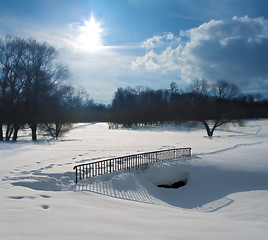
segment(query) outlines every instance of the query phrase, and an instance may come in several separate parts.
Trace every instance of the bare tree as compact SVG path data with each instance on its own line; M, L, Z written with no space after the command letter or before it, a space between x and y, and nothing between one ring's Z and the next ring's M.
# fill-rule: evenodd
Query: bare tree
M223 80L220 80L213 83L209 82L205 80L196 80L189 88L190 92L196 95L195 111L196 111L198 120L201 121L205 128L209 137L212 137L216 128L226 125L232 122L236 122L238 123L241 121L236 121L235 117L232 111L232 105L231 100L232 100L239 95L239 90L237 86L229 83ZM209 126L209 119L212 123L212 127Z
M66 67L57 63L56 60L57 53L54 47L50 46L45 43L40 43L35 40L29 39L23 39L9 36L4 39L0 39L0 109L2 113L0 119L0 140L4 140L3 133L3 125L6 124L6 130L5 139L9 140L13 133L13 140L17 140L17 134L20 128L28 122L32 130L32 139L37 141L37 123L40 122L45 110L48 111L51 106L52 100L57 90L57 86L61 84L68 76L68 71Z
M180 90L178 88L176 83L175 82L171 82L170 85L170 90L171 94L176 94L180 92Z
M189 86L188 91L192 93L204 96L209 95L211 88L211 83L207 80L204 79L200 80L196 80Z
M51 95L57 85L67 78L68 74L66 68L56 63L55 61L57 54L56 50L51 46L49 46L45 43L40 43L34 40L26 40L26 52L24 60L27 85L25 96L28 107L29 123L32 130L32 139L37 141L37 134L36 136L37 127L37 123L40 116L40 112L46 103L47 98Z
M234 84L231 84L224 80L219 80L213 83L212 84L212 92L214 95L216 97L220 99L225 99L229 100L233 99L239 95L240 91L238 87Z
M55 88L51 97L52 101L53 108L48 111L48 115L43 116L43 123L41 124L41 128L50 134L52 138L57 138L62 135L68 131L72 128L72 123L77 121L78 117L77 115L82 105L84 100L88 98L87 93L82 89L77 89L70 85L64 84L58 84L56 88Z
M214 122L211 129L209 126L207 120L203 120L203 125L205 126L208 136L212 137L215 129L222 126L226 125L232 122L241 125L241 121L234 119L234 115L233 117L230 113L232 108L232 105L230 101L239 95L239 89L236 85L228 83L227 81L223 80L219 80L211 84L211 91L214 95L215 98L216 96L216 103L214 107L213 108L214 113L215 111L214 118Z
M0 39L0 100L1 112L2 112L0 121L1 121L0 128L1 126L1 140L4 140L2 127L5 122L7 124L5 138L7 142L10 138L13 133L13 140L16 140L18 131L23 124L21 117L23 111L22 108L22 98L21 94L23 90L24 86L23 70L22 65L23 47L23 43L20 39L7 36L4 40Z
M47 131L51 137L57 139L65 133L71 130L72 128L72 124L70 123L56 122L54 123L47 123L41 124L40 128L43 130Z

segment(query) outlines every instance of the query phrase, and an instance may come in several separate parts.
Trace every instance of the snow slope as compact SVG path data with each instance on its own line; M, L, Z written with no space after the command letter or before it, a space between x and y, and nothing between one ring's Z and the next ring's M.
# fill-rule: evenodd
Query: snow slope
M232 127L227 130L217 130L213 139L206 137L203 129L188 130L184 127L167 126L109 130L107 123L79 124L64 137L56 141L41 140L36 143L31 142L27 136L16 143L0 143L0 202L0 239L198 239L268 239L268 120L247 121L244 128ZM74 185L74 173L72 169L75 164L141 152L169 149L176 147L192 147L193 156L181 162L173 161L159 163L149 166L145 171L126 171L81 181L78 185ZM187 185L178 189L157 188L156 184L168 184L183 178L188 178Z

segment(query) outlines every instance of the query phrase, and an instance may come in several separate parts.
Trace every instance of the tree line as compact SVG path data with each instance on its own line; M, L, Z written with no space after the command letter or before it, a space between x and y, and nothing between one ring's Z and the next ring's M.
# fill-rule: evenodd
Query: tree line
M242 119L255 118L268 118L268 101L262 98L259 94L255 95L242 95L238 87L223 80L219 80L215 82L210 82L206 80L195 80L186 90L178 89L176 83L172 82L169 89L164 89L156 90L141 87L135 88L128 87L124 88L118 88L114 95L111 106L111 118L113 122L122 124L127 127L133 125L146 124L144 125L159 124L170 122L179 123L189 121L201 122L205 127L208 136L213 136L214 130L219 127L231 123L240 124Z
M196 80L185 90L179 89L174 82L170 84L170 88L154 90L148 87L124 88L120 87L115 92L111 104L107 105L95 103L84 90L78 89L68 83L69 72L67 67L57 62L57 51L46 43L41 43L31 39L24 39L8 36L0 41L0 141L17 140L19 130L27 127L31 129L32 140L37 140L38 131L46 132L56 138L62 133L70 128L72 123L81 122L103 121L128 126L135 124L162 124L168 122L176 122L195 121L202 122L210 137L216 128L229 122L238 122L242 119L268 117L268 102L259 95L241 95L237 86L222 80L213 83L205 80ZM210 127L207 120L213 120L214 124Z

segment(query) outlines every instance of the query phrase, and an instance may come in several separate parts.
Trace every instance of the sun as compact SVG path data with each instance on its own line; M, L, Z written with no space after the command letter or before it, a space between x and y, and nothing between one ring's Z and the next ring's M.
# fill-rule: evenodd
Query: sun
M80 27L79 30L79 35L77 41L77 46L79 49L84 50L90 52L95 52L99 50L103 47L103 43L102 39L101 34L103 31L101 27L101 23L96 21L96 19L92 16L91 16L89 21L85 21Z

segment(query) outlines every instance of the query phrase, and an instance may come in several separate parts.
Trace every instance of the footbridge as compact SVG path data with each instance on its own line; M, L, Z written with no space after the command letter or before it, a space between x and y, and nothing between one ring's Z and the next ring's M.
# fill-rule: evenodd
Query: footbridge
M191 148L179 148L157 151L151 152L141 153L125 156L102 160L76 165L72 168L75 170L76 175L75 179L76 183L83 179L97 176L118 171L125 170L136 169L140 169L147 165L152 163L170 160L180 160L181 158L190 157L191 155Z

